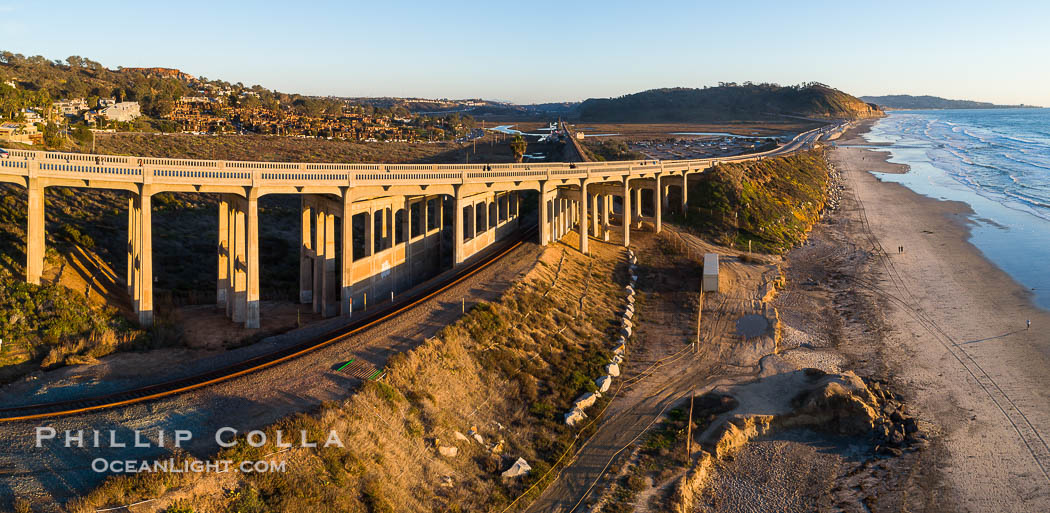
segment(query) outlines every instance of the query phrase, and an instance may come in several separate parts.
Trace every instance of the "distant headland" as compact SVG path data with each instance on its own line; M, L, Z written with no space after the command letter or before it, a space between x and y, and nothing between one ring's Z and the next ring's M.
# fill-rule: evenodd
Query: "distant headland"
M987 102L981 102L969 100L955 100L927 95L918 96L908 95L887 95L883 96L863 96L859 98L865 102L877 104L884 109L889 110L930 109L983 109L1006 108L1038 108L1038 106L1021 104L1017 105L1000 105Z

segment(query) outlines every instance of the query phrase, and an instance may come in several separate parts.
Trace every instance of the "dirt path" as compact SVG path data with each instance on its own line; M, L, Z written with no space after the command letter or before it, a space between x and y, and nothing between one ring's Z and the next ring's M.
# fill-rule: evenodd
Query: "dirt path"
M196 456L205 457L217 449L213 436L219 427L230 426L241 432L268 425L289 414L312 409L324 401L341 399L350 395L370 371L383 366L389 356L414 346L461 316L461 297L468 303L494 300L534 266L541 251L535 244L527 243L491 266L407 313L347 340L270 369L173 398L80 416L27 423L0 424L0 444L5 448L0 457L0 508L8 507L15 496L30 498L36 503L53 505L96 487L105 475L91 471L90 464L94 458L121 459L159 459L167 456L170 448L65 448L60 442L35 449L34 430L35 426L50 426L60 433L65 430L94 429L102 431L104 440L111 428L116 431L118 440L130 441L136 428L155 441L157 430L188 429L195 435L187 450ZM334 369L354 357L357 364L340 373Z
M650 233L642 232L632 238L632 245L639 257L639 296L636 319L638 328L635 341L630 345L628 364L622 381L625 385L611 404L596 434L580 448L575 460L563 470L557 480L526 511L537 513L566 513L583 509L606 484L607 472L615 458L631 449L662 416L695 389L709 388L715 381L725 376L753 373L757 359L744 359L727 362L727 356L737 357L744 337L733 335L735 321L754 304L749 298L714 295L705 299L705 308L717 305L705 319L701 334L704 341L698 354L689 350L696 335L695 327L699 295L699 270L694 261L680 254L673 253L661 239ZM770 346L771 336L755 346Z

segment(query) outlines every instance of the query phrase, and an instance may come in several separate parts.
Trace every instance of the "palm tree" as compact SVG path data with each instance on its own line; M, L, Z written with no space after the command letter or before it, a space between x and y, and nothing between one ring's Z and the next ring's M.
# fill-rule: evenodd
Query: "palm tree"
M527 143L523 136L519 134L515 136L513 140L511 141L510 146L513 152L514 158L516 162L522 162L527 147Z

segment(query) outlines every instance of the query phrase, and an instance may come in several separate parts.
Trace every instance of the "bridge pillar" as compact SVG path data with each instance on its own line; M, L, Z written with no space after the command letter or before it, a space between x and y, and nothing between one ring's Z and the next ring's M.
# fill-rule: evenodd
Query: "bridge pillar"
M540 181L539 200L538 219L539 229L539 242L541 246L545 246L549 243L550 233L550 229L548 217L548 195L545 181Z
M631 203L631 189L629 183L629 177L624 177L623 182L623 197L622 214L623 236L624 241L623 243L626 248L630 243L630 236L631 214L632 210Z
M342 246L340 254L341 279L340 288L340 316L349 318L352 313L353 279L352 267L354 258L353 251L353 215L352 208L353 190L350 186L343 190L342 199L342 208L343 212L341 228L341 242Z
M686 217L688 212L687 206L688 194L688 171L683 171L682 178L682 184L681 201L682 213L683 217Z
M325 209L324 216L324 258L321 266L323 270L322 277L322 287L318 292L321 296L321 312L323 317L330 317L335 315L335 294L337 286L336 279L335 225L335 215Z
M136 260L138 256L137 246L138 242L138 235L137 231L138 223L138 200L137 196L131 196L128 201L127 252L127 276L126 280L129 297L131 298L133 309L137 312L137 265Z
M600 236L599 203L600 194L590 194L588 198L589 204L589 209L591 214L590 223L590 231L593 236L598 237Z
M300 226L300 273L299 300L300 304L312 304L313 300L313 276L312 221L311 217L312 213L310 206L305 195L300 195L300 203L301 219Z
M602 240L608 241L610 236L610 226L609 217L611 213L611 195L607 194L599 194L598 207L601 213L600 216L601 217L599 229Z
M138 233L140 238L139 269L139 280L137 280L139 288L138 315L139 321L142 326L152 326L154 318L153 303L152 243L151 220L151 185L142 184L139 202L140 208L140 220Z
M246 321L247 281L246 234L247 225L245 217L247 208L246 199L235 195L231 195L232 200L230 231L231 229L232 265L232 279L233 283L231 301L231 320L237 323L242 323Z
M588 179L581 179L580 184L579 216L580 246L581 253L585 254L589 254L589 230L591 224L588 218L588 205L591 200L587 193Z
M455 268L461 265L464 259L464 226L463 211L464 207L463 202L462 185L454 185L455 192L453 210L454 223L453 244L453 264Z
M313 281L312 308L314 313L324 313L324 286L326 249L325 236L325 228L326 214L321 203L315 201L310 215L314 218L314 230L313 234L314 240L314 251L315 257L313 265Z
M44 194L45 188L37 178L30 178L28 182L28 202L27 248L26 279L27 283L40 284L44 266L45 248L45 207Z
M237 229L237 214L239 206L236 196L228 194L225 196L228 207L228 216L229 248L227 273L228 277L228 285L226 295L226 316L232 320L234 316L235 305L237 301L236 280L238 270L237 239L242 235Z
M653 202L655 222L654 223L654 229L655 233L660 233L662 229L662 212L665 207L667 200L662 180L661 174L656 174L656 186L653 192L654 192Z
M259 264L259 231L258 208L258 190L253 187L248 192L248 196L246 200L246 246L245 250L246 256L246 275L247 279L245 303L245 328L256 329L260 327L260 287Z
M631 190L632 196L632 205L633 209L632 217L632 221L637 223L636 228L641 228L642 208L642 195L641 193L642 187L636 187Z
M229 204L224 195L219 199L218 210L218 225L217 262L216 304L220 306L226 304L226 296L229 283L228 265L230 236L229 225Z

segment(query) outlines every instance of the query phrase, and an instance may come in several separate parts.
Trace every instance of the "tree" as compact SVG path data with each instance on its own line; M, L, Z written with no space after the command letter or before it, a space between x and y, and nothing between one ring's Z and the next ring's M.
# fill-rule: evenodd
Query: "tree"
M523 136L519 134L514 137L510 144L514 157L515 161L521 163L527 148L527 143Z
M46 147L52 149L61 148L64 141L64 137L60 129L59 125L52 123L47 123L43 129L43 139Z

